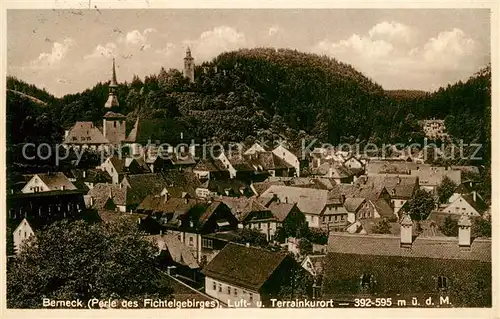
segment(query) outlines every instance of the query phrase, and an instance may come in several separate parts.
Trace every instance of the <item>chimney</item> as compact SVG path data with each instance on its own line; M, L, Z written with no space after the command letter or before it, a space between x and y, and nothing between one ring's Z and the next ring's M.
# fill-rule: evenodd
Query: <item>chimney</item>
M471 180L469 183L470 187L473 187L473 182Z
M65 139L67 138L69 134L69 130L65 130L65 137L64 135Z
M405 214L402 219L401 222L401 230L400 247L405 248L411 248L412 244L412 229L413 223L411 218L409 214Z
M472 224L470 218L466 215L462 215L459 220L458 223L459 230L458 235L459 247L466 248L470 248L471 244L471 228Z
M473 200L475 203L477 199L477 193L475 190L472 192Z

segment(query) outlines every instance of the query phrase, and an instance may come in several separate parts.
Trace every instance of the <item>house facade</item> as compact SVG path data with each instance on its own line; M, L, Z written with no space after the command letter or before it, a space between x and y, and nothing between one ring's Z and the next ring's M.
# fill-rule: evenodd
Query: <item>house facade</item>
M75 190L77 189L73 183L61 172L55 172L53 173L41 173L33 175L32 177L21 190L22 193L28 193L45 192L54 191Z

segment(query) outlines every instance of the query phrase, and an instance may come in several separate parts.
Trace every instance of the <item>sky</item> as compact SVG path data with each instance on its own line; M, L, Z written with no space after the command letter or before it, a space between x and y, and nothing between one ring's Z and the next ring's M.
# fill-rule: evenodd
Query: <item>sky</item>
M141 77L159 72L161 68L182 68L186 48L190 46L196 65L212 59L222 52L241 48L262 47L291 48L299 51L323 54L352 65L385 89L411 89L431 91L467 78L490 62L490 13L488 9L259 9L129 9L55 10L49 9L27 10L12 9L7 11L7 73L42 88L57 96L79 92L110 79L112 58L116 58L118 82L130 81L135 73Z

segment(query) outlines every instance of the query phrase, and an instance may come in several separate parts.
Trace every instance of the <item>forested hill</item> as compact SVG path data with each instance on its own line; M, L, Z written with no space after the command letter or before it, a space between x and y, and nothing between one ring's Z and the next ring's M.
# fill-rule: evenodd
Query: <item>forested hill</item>
M489 134L489 127L486 123L490 108L490 69L486 68L466 82L448 86L433 93L424 94L409 91L385 92L381 87L349 65L328 57L285 49L255 48L223 53L214 59L197 65L195 72L196 82L190 85L179 70L159 70L159 74L154 74L141 79L135 76L131 83L123 82L119 84L118 91L122 112L127 115L130 127L139 115L142 123L141 137L171 142L183 132L185 138L213 138L221 142L259 138L272 139L285 138L297 145L302 137L333 143L353 140L357 138L387 143L413 141L423 138L417 120L429 118L446 118L453 136L469 140L485 140ZM48 107L33 116L45 116L57 131L70 127L78 120L93 121L100 125L108 92L107 83L99 83L86 91L56 99L46 92L29 85L24 89L18 85L15 89L47 103ZM9 141L18 142L29 139L30 134L40 136L30 131L31 125L23 125L23 115L17 106L21 97L8 96L8 128L16 129L16 125L21 127L20 134ZM8 82L20 82L9 77Z

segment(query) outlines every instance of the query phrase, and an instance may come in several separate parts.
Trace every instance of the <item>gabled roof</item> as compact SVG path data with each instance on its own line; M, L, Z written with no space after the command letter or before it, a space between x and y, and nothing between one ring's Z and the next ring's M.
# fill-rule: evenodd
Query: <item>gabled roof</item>
M147 174L141 174L127 175L122 182L125 185L129 187L129 204L138 204L142 202L147 195L160 195L163 189L167 188L169 186L168 182L164 179L163 175L158 173L151 173Z
M270 151L265 152L257 152L252 154L248 154L244 155L244 157L249 165L253 167L256 170L260 170L261 167L263 171L264 170L271 170L291 168L293 167Z
M94 183L106 183L106 182L110 183L112 182L112 178L105 172L99 169L71 169L71 173L73 177L84 182ZM85 173L85 177L83 176Z
M192 197L196 197L196 190L201 184L199 180L196 175L192 172L188 171L180 171L176 169L172 169L161 172L168 185L166 188L170 196L175 197L182 197L182 193L187 193Z
M451 180L457 185L461 183L461 170L449 170L444 167L432 167L426 166L428 167L420 167L411 170L411 175L418 176L419 180L419 184L422 186L436 186L440 184L445 176L446 176Z
M127 118L124 115L116 112L109 111L102 117L112 119L122 119Z
M269 197L278 196L282 202L297 203L297 207L306 214L320 215L327 204L329 196L328 190L296 187L272 185L269 189L264 192L260 197Z
M175 263L187 266L192 269L196 269L200 268L200 267L196 259L193 255L190 249L179 240L176 235L170 234L163 235L157 235L147 236L146 238L152 242L157 245L160 250L167 250Z
M111 184L99 183L95 185L94 184L94 188L90 189L87 195L93 198L93 203L92 208L98 210L102 210L107 209L106 205L107 205L109 199L111 199L115 205L125 206L130 205L130 195L128 191L127 192L127 187L120 184Z
M272 201L267 207L271 212L275 218L278 222L283 222L288 216L292 210L296 205L297 204L283 203L279 203L275 201Z
M118 156L114 155L108 158L108 159L115 169L118 174L122 173L123 172L125 167L126 167L126 163L125 159L119 158Z
M271 211L257 200L253 198L239 197L240 198L228 197L224 196L219 199L230 208L233 215L237 218L239 222L242 222L251 212L256 212Z
M344 206L348 212L357 212L357 211L365 201L365 198L352 197L350 198L346 198L344 204Z
M219 159L214 159L210 157L209 158L200 160L193 169L195 171L205 171L214 172L223 171L227 171L227 170Z
M249 188L248 185L243 182L234 179L230 180L219 180L209 179L199 186L201 188L205 188L213 192L220 194L225 194L225 190L230 190L234 193L238 194L242 194Z
M53 173L42 173L36 174L42 181L50 190L75 190L77 189L71 181L61 172L55 172Z
M424 167L425 164L418 165L412 162L401 161L389 160L370 160L366 165L366 175L390 173L391 174L410 174L411 169L417 169L417 166Z
M361 183L363 180L367 182L365 184L383 185L386 189L391 197L392 198L399 198L408 199L412 197L414 191L418 185L418 176L399 175L381 174L364 177L360 177L357 183Z
M487 206L484 202L481 197L479 197L476 193L476 200L474 200L474 198L473 194L461 194L461 197L469 203L476 211L480 213L484 212L487 208Z
M101 131L91 122L86 122L78 121L70 130L64 141L65 144L109 144L109 139L105 138Z
M212 260L202 271L206 276L226 283L256 291L259 291L261 288L283 262L287 256L284 252L273 252L258 248L245 246L232 243L228 243Z
M328 240L328 253L358 254L363 255L397 256L406 257L417 257L447 259L458 259L477 260L485 262L491 262L491 240L481 239L477 239L473 241L470 250L464 250L460 249L457 238L445 237L439 237L425 238L417 237L412 244L411 249L400 248L400 237L391 235L354 235L342 233L331 233Z
M474 173L479 174L480 172L478 167L476 166L456 166L452 165L451 168L453 170L459 170L463 173Z

